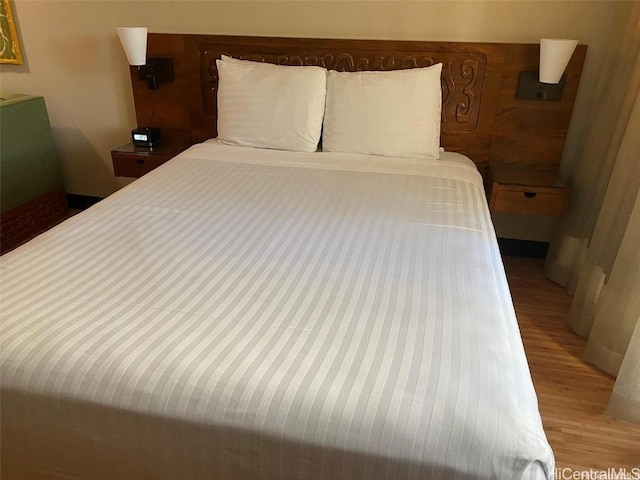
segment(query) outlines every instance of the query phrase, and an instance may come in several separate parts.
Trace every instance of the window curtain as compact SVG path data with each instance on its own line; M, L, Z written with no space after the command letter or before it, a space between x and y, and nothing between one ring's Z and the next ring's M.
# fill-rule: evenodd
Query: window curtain
M571 182L573 195L571 207L561 223L551 244L545 267L546 276L563 285L574 295L567 322L575 332L588 338L584 358L617 378L607 410L608 414L624 420L640 423L640 105L640 2L630 2L621 8L595 90L590 109L583 123L579 145L562 168L562 172Z

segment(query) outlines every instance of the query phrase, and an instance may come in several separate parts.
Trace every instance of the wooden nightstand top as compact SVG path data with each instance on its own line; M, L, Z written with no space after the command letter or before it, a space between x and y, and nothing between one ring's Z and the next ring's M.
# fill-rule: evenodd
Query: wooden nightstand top
M130 143L123 145L112 150L111 154L114 171L115 176L138 178L161 165L177 155L189 147L187 143L173 143L167 142L155 147L138 147Z
M490 173L492 181L503 185L528 186L533 187L556 188L566 188L567 184L555 168L535 168L508 166L496 166L492 165L490 168Z
M121 154L125 154L149 156L159 155L165 157L173 157L180 153L189 147L189 145L185 143L173 143L171 142L163 143L155 147L139 147L130 142L113 149L111 153Z

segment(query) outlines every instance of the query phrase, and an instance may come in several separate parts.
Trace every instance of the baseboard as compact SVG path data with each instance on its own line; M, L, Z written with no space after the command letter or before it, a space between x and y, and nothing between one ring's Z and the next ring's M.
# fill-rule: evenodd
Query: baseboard
M66 196L68 205L70 209L80 210L84 210L94 205L103 199L99 197L88 196L84 195L72 194L67 193Z
M498 243L502 256L513 256L530 258L545 259L549 248L549 243L545 242L525 240L502 238L498 238Z

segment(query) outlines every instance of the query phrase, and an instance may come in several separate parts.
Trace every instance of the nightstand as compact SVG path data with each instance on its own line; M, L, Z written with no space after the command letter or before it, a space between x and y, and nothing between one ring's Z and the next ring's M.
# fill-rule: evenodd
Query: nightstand
M145 174L161 165L185 150L189 145L184 143L176 144L167 143L156 147L138 147L129 142L111 151L114 172L116 176L139 178Z
M490 166L487 182L487 194L490 210L494 212L501 212L534 215L557 216L561 215L568 204L569 194L568 186L555 169L506 166Z

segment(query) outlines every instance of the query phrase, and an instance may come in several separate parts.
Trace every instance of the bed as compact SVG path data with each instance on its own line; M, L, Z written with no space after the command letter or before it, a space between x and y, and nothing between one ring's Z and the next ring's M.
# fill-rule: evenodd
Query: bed
M428 162L328 153L298 154L209 143L199 144L152 173L2 259L3 296L2 387L3 438L3 478L35 478L39 475L67 472L81 478L549 478L554 459L545 438L479 175L473 163L458 155Z
M431 160L330 151L297 152L230 145L218 138L200 143L101 202L1 258L2 478L146 479L552 479L554 460L544 432L477 164L461 153L446 151ZM193 131L203 133L194 119Z

